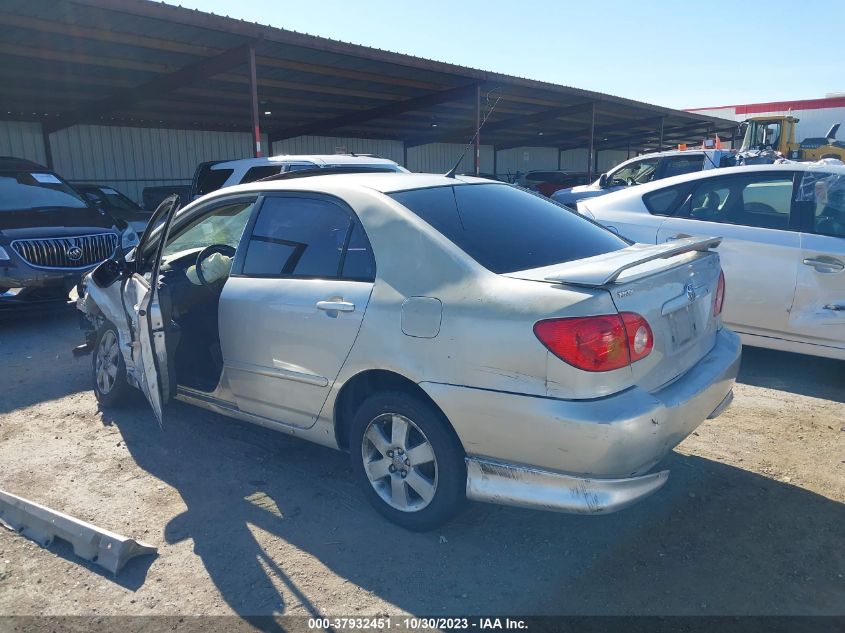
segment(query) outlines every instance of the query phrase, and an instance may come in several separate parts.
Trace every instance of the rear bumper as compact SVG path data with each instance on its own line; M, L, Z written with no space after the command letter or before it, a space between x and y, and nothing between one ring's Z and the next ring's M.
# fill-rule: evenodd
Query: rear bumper
M595 479L580 477L509 464L504 464L476 458L467 458L467 497L473 500L513 506L580 514L608 514L625 508L655 492L665 484L669 475L668 470L637 477L617 479Z
M468 493L471 497L499 502L593 513L584 494L572 496L577 486L603 496L599 505L605 513L621 508L659 488L667 478L659 473L640 478L707 418L717 416L729 403L741 356L739 336L724 328L718 335L714 348L683 376L659 391L651 393L635 387L611 396L587 401L569 401L422 382L422 387L442 409L452 423L471 461L497 464L499 469L469 465ZM500 485L507 479L509 492L505 494L491 490L494 478ZM557 489L554 502L547 500L551 489ZM511 477L507 474L514 468L520 477Z

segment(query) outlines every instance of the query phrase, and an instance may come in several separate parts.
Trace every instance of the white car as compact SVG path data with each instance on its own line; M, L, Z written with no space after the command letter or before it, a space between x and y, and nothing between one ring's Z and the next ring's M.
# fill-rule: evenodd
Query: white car
M202 196L226 187L253 182L282 173L297 171L332 168L353 168L361 170L407 172L407 170L391 160L368 154L338 154L334 155L283 155L222 161L210 161L198 164L192 181L190 200L194 200Z
M631 241L654 244L685 237L721 236L720 253L727 283L724 322L750 345L841 359L845 359L845 166L798 163L722 169L670 178L578 203L578 210Z

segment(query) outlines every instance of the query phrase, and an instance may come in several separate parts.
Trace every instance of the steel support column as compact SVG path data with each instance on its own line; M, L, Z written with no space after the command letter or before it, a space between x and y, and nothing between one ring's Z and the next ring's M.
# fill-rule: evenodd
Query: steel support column
M45 159L47 168L54 171L54 165L51 145L50 140L50 132L45 129L42 124L42 134L43 144L45 155Z
M249 71L252 118L252 122L254 141L254 157L261 157L262 155L259 114L259 107L257 91L257 80L255 50L255 45L251 43L248 49Z
M659 132L658 151L662 151L663 142L664 134L664 119L665 118L661 117L659 127Z
M593 103L591 107L591 117L589 141L589 146L587 158L588 181L592 181L593 173L593 161L595 138L595 103Z
M481 116L481 108L480 104L481 94L481 90L480 85L476 85L476 108L475 112L476 116L476 124L475 147L474 146L475 156L474 167L476 176L480 174L480 138Z

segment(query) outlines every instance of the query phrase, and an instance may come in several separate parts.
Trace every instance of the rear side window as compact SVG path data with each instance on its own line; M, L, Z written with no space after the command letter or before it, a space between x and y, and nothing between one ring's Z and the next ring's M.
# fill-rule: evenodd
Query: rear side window
M220 189L226 181L233 173L233 169L212 169L210 165L201 169L197 178L196 195L203 195Z
M481 184L413 190L391 194L393 198L427 222L483 266L495 273L507 273L585 258L621 249L627 246L627 242L603 228L545 198L505 184Z
M698 220L780 230L791 230L794 224L791 219L791 213L793 185L793 174L753 172L748 174L709 178L696 185L687 201L678 214Z
M704 155L700 154L691 154L693 155L672 156L664 159L664 167L663 178L675 176L694 172L701 171L703 167Z
M248 183L279 174L282 168L281 166L258 166L248 169L241 181L241 183Z
M647 193L643 197L643 201L648 211L654 215L671 215L678 204L682 202L689 188L688 184L680 186L676 186Z

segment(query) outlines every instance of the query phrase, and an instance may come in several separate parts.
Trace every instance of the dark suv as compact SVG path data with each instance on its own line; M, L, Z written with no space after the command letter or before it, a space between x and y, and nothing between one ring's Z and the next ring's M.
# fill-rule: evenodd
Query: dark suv
M70 185L45 167L24 159L0 157L0 309L49 301L66 300L70 289L78 283L82 275L112 255L120 241L126 249L138 242L137 234L121 220L120 225L105 211L88 204Z

